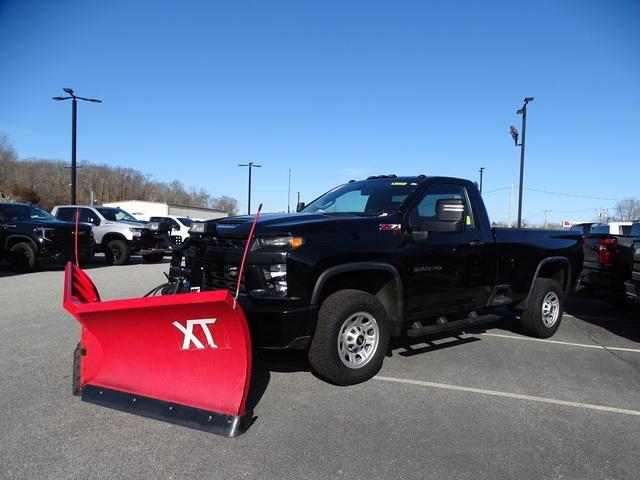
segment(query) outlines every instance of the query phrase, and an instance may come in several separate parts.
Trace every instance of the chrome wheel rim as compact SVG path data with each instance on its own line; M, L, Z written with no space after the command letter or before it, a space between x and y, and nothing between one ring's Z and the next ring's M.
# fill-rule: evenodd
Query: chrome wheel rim
M548 328L553 326L557 321L559 317L560 311L560 300L558 296L555 292L548 292L545 296L542 303L542 316L543 324Z
M377 350L380 336L379 327L373 315L367 312L356 312L348 317L340 327L337 344L338 354L343 364L349 368L356 369L360 368L367 364L373 357Z

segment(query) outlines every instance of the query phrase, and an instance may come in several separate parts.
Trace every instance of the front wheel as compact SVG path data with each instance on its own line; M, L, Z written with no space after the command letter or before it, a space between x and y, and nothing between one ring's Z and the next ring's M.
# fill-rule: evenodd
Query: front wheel
M543 278L538 278L535 282L531 296L527 307L522 313L520 317L520 322L522 330L527 334L539 338L547 338L552 336L559 327L563 313L564 303L564 294L559 284L554 280Z
M105 257L109 265L124 265L128 263L130 256L130 249L128 244L125 240L119 239L115 239L108 242L106 246L105 253Z
M9 253L9 262L12 270L16 272L30 272L35 268L36 258L36 252L33 246L26 242L18 242L11 247Z
M381 368L390 341L390 321L384 307L375 296L359 290L347 289L332 294L323 303L320 309L316 328L309 351L309 360L313 369L321 378L338 385L350 385L365 381L373 377Z

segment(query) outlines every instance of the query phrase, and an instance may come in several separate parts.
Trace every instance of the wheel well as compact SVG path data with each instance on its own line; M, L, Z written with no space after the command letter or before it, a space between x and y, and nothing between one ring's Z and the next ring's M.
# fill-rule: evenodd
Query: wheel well
M397 280L391 272L384 270L360 270L348 271L334 274L327 279L322 286L319 295L317 303L319 305L331 294L344 289L355 289L364 291L373 295L381 302L388 314L394 326L399 325L402 318L402 305Z
M565 262L557 261L551 261L553 262L548 262L542 265L540 269L536 278L546 278L554 280L562 287L563 291L567 291L567 282L569 281L568 274L568 266Z
M106 247L107 243L113 240L123 240L128 243L127 239L122 235L117 233L111 233L104 236L101 243L103 247Z
M38 247L36 243L29 237L23 236L25 237L19 236L12 236L7 239L6 246L7 251L11 249L15 244L20 243L29 243L38 253Z

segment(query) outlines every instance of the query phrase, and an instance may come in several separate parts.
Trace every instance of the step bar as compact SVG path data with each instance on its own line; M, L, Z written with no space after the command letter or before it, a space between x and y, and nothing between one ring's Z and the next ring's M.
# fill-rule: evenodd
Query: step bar
M465 328L474 327L478 325L500 320L500 315L490 314L473 316L463 319L451 321L419 327L413 327L407 331L407 336L413 338L426 336L437 333L458 330L464 330Z

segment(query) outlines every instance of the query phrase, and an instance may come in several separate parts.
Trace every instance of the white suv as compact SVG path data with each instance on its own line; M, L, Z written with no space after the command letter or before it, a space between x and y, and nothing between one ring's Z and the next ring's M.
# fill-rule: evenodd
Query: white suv
M76 210L78 210L79 222L91 224L96 245L96 251L103 251L108 264L113 265L122 265L127 264L132 253L138 253L142 255L144 261L148 263L158 263L168 251L168 246L165 239L149 231L148 223L139 221L127 212L119 208L102 206L74 205L63 205L53 207L52 214L60 220L75 221Z

